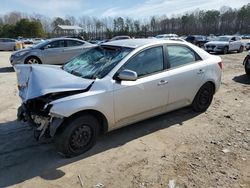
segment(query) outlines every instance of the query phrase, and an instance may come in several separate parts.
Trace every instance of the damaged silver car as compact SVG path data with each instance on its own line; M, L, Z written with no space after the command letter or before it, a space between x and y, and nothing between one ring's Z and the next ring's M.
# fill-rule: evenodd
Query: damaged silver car
M63 66L47 65L15 65L17 75L19 94L22 100L22 104L18 110L18 119L27 122L35 128L35 136L38 140L45 138L53 138L58 151L68 157L78 155L90 149L94 144L99 134L164 113L186 106L192 105L193 110L203 112L208 108L213 98L214 94L220 87L222 63L221 58L210 54L192 44L175 41L169 41L152 39L134 39L109 42L88 50Z

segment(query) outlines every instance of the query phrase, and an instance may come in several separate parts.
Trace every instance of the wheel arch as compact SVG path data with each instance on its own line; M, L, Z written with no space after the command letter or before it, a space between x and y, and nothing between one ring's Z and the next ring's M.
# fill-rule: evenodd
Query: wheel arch
M38 59L41 64L42 64L42 62L40 58L38 56L34 55L29 55L31 56L26 57L24 61L25 64L27 64L27 62L30 58L34 58Z
M61 131L67 126L67 122L71 121L71 120L83 115L91 115L95 117L98 121L100 124L100 134L103 134L107 132L108 130L108 123L107 119L104 114L99 111L90 109L85 110L79 111L73 114L68 117L64 118L60 124L56 127L56 130L54 130L52 135L50 136L53 136L60 132ZM55 128L52 124L52 129Z
M195 97L203 85L204 86L206 84L210 83L213 87L213 89L214 93L213 91L214 95L216 91L216 85L214 81L210 80L209 80L205 82L197 89L197 92L196 90L195 94L191 102L193 102L195 98Z

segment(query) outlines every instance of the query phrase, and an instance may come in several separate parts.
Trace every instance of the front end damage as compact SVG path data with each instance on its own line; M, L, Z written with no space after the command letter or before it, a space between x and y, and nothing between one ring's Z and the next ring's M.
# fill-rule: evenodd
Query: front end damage
M53 137L56 132L57 128L61 125L64 119L64 116L55 115L50 113L51 108L53 107L51 103L56 100L88 91L91 87L94 82L93 80L87 80L70 74L64 71L60 68L54 66L50 66L28 65L19 65L14 67L17 73L17 78L19 93L19 95L22 100L22 105L18 108L17 117L18 120L27 123L34 128L34 135L37 140L41 140L43 138L49 138Z
M37 140L41 140L43 138L49 138L53 136L55 132L54 131L50 131L51 126L56 126L57 128L60 124L56 125L53 125L53 122L57 122L60 121L62 124L63 118L54 117L50 115L50 110L52 106L52 105L48 104L52 101L50 98L46 98L49 96L42 96L44 97L40 97L33 99L29 100L25 103L21 103L23 104L18 108L17 117L18 120L24 122L28 123L30 126L34 128L34 135ZM57 120L55 121L55 119L59 119Z

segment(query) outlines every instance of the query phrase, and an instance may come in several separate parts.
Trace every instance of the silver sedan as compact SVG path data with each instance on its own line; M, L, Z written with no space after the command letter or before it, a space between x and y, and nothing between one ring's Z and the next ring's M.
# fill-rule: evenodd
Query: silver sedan
M95 46L95 45L88 43L88 42L76 39L66 38L54 38L56 39L52 39L44 41L38 44L26 49L20 50L16 52L12 53L11 58L10 56L10 61L13 66L16 64L64 64L74 57L82 53L86 50Z
M0 50L11 50L15 51L17 49L17 45L18 41L14 39L6 38L0 38Z
M102 44L83 53L63 66L42 65L16 65L15 69L17 73L19 93L22 100L22 104L18 112L18 119L28 120L34 126L38 140L44 137L53 137L58 150L67 156L73 156L85 152L93 146L99 134L103 133L164 113L190 105L196 111L205 112L212 102L213 96L220 86L221 80L222 64L220 56L211 55L200 48L188 43L168 40L148 39L130 39L110 42Z

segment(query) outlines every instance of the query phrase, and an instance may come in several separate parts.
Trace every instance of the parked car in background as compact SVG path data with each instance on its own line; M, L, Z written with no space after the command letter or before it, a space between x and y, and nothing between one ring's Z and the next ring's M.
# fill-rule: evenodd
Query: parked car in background
M246 35L242 35L242 39L250 39L250 34Z
M127 39L131 39L131 37L129 36L123 35L125 36L116 36L110 39L109 41L122 40Z
M203 45L208 42L208 38L206 36L198 35L190 35L185 39L188 43L189 42L197 46L201 47L205 46Z
M104 133L151 117L191 105L195 111L204 112L210 105L215 93L220 88L222 63L220 57L209 54L203 50L189 43L168 40L146 39L131 39L105 43L86 51L63 66L39 65L16 65L19 94L22 100L22 105L18 111L18 119L29 121L35 128L35 134L38 139L44 137L53 137L58 151L68 157L78 155L90 149L94 144L98 136Z
M207 52L217 52L221 53L226 54L229 52L236 51L239 53L243 52L244 48L244 44L241 42L241 38L237 36L220 36L214 40L209 42L204 45Z
M19 39L25 44L29 44L27 45L33 44L33 39L29 38L21 38L23 39Z
M33 44L37 44L44 41L44 39L40 38L34 38L33 40L32 38Z
M249 75L250 75L250 51L249 51L247 56L245 58L243 62L243 63L245 70L246 74Z
M29 48L25 49L12 53L11 58L10 56L10 61L12 65L19 64L63 64L67 62L75 56L76 56L82 53L86 50L96 45L94 45L82 40L66 38L56 38L54 39L50 39L37 44Z
M0 38L0 50L4 50L8 51L11 50L13 51L21 49L24 47L22 42L18 41L14 39L8 38Z
M160 39L167 39L178 38L178 35L176 34L162 34L155 36L155 38Z
M250 41L249 41L245 43L245 46L246 50L250 50Z

